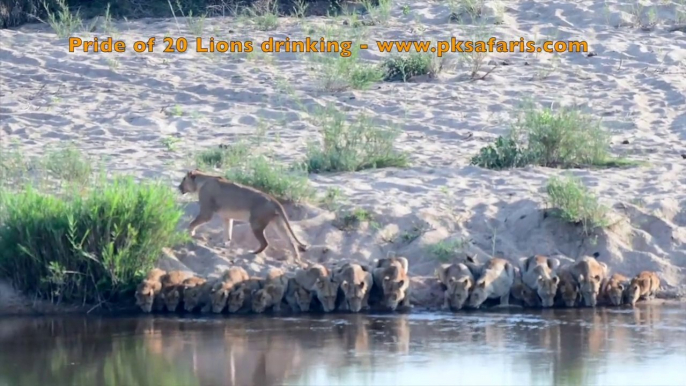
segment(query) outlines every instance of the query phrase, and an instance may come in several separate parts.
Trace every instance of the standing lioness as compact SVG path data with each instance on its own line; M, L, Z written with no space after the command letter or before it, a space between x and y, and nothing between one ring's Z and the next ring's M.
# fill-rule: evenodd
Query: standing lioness
M196 169L188 172L181 182L178 187L182 194L198 192L200 211L196 218L189 224L189 231L193 237L197 228L201 225L210 221L215 212L224 220L224 243L229 246L232 236L233 220L244 221L249 223L255 236L260 243L260 247L252 253L258 254L264 251L269 244L265 236L265 229L272 222L276 220L279 224L275 228L282 237L286 237L292 244L296 260L300 258L298 250L306 251L308 247L297 238L292 229L286 213L282 205L273 197L256 189L227 180L223 177L207 174ZM293 242L297 243L297 247Z

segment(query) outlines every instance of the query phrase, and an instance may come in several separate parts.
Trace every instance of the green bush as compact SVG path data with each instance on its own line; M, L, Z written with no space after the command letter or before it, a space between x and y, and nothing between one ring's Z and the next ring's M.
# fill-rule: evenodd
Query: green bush
M547 192L551 206L555 208L554 215L570 223L583 225L583 229L586 234L598 227L604 227L608 225L606 216L610 209L599 203L597 197L588 190L579 179L572 176L559 178L555 176L549 180L546 187Z
M436 76L442 69L442 62L435 55L428 53L415 52L408 55L395 55L385 60L382 64L382 68L384 73L383 80L390 82L397 81L401 81L405 82L416 76L426 75L431 76Z
M395 141L401 133L399 129L388 127L378 127L368 117L361 115L352 123L347 122L346 115L330 107L316 114L316 123L321 127L323 138L321 142L313 142L309 144L306 154L306 167L309 172L313 173L343 171L356 171L373 168L394 167L406 167L408 163L408 155L404 152L397 150L394 146Z
M18 289L41 298L67 302L97 303L130 297L136 285L157 260L163 247L169 247L185 238L175 229L183 213L175 202L175 191L168 186L155 182L137 182L130 178L120 177L109 183L102 181L80 191L75 189L68 195L58 196L39 192L30 186L17 190L0 191L0 276L11 279Z
M196 162L200 168L210 168L222 170L225 177L232 181L258 189L279 199L294 202L305 202L314 198L315 192L309 181L307 173L301 166L290 167L275 161L263 154L254 154L247 143L241 142L236 144L201 151L196 157Z
M588 167L609 167L635 164L635 162L612 156L609 151L609 135L602 127L599 121L574 109L561 109L557 110L528 108L520 115L508 134L497 139L495 143L482 148L479 154L471 158L471 164L487 168L498 169L535 165L547 167L571 168Z

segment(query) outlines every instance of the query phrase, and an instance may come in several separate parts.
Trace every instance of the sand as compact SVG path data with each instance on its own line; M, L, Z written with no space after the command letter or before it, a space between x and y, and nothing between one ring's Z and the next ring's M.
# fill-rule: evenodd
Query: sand
M48 26L33 24L13 30L0 30L0 141L5 145L13 142L26 154L38 154L53 144L71 140L90 155L103 159L109 171L129 173L141 178L164 178L173 189L190 166L188 153L221 144L229 144L265 128L270 148L284 162L301 159L307 142L318 134L303 107L333 103L352 117L361 113L404 129L397 146L411 153L412 166L404 170L395 168L310 176L311 184L322 194L329 188L339 188L345 196L343 208L361 207L374 214L374 224L343 232L334 225L335 211L309 206L288 209L296 234L313 248L302 256L308 261L330 264L347 260L368 263L393 251L410 259L410 272L417 282L431 276L440 262L430 251L431 244L462 240L465 246L456 256L469 252L485 260L494 250L513 260L536 253L555 255L567 262L596 252L612 271L632 276L643 270L657 271L667 291L685 292L686 277L686 33L673 31L678 4L655 0L658 24L650 28L633 25L628 3L611 0L604 2L534 1L504 1L503 13L490 1L484 13L493 36L503 40L532 39L587 40L595 57L580 53L552 54L501 53L488 55L486 68L499 66L483 80L472 81L458 54L446 54L447 69L434 79L377 84L367 90L323 91L311 54L211 54L195 52L193 38L183 18L116 22L117 37L131 47L134 41L157 37L155 53L68 53L67 40L58 38ZM546 180L564 171L537 166L496 172L469 165L471 156L509 128L513 112L526 97L542 105L575 105L596 116L612 134L612 152L648 164L624 169L572 170L613 212L613 224L594 240L583 239L580 229L546 214ZM159 265L190 270L202 275L214 275L235 263L258 275L271 267L297 268L283 240L277 239L262 257L248 254L258 246L247 225L236 223L231 247L221 246L221 223L216 219L198 231L208 239L167 251ZM367 40L446 39L452 35L465 36L468 26L448 22L449 9L445 2L414 1L406 11L394 5L388 24L369 27ZM341 19L309 18L305 22L283 17L276 31L264 32L230 18L206 19L203 37L218 36L224 39L264 41L269 37L303 39L308 28L327 25L345 29ZM191 42L187 53L162 53L164 36L185 36ZM384 56L371 44L361 58L378 63ZM193 197L184 197L188 215L183 227L198 210Z

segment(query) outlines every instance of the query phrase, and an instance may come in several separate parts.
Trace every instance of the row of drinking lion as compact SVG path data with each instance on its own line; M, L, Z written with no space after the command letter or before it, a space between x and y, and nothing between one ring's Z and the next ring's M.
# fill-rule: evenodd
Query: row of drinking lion
M220 313L226 310L230 313L262 313L270 309L278 313L286 305L296 312L307 312L314 308L328 313L335 310L354 312L375 308L391 310L410 307L410 283L408 275L408 259L393 256L377 260L372 266L350 263L328 268L320 263L289 273L277 268L271 269L265 277L251 277L242 267L232 267L217 278L208 279L189 275L181 271L152 270L136 290L136 304L145 312L166 310L172 312L181 310ZM457 310L464 307L477 308L497 302L502 305L516 304L525 307L564 307L635 304L638 299L653 298L661 283L655 273L645 271L630 279L620 274L609 275L608 266L592 257L584 257L573 263L561 267L558 259L537 255L522 259L520 268L505 259L495 257L482 264L468 256L463 262L440 266L436 273L444 291L443 308Z

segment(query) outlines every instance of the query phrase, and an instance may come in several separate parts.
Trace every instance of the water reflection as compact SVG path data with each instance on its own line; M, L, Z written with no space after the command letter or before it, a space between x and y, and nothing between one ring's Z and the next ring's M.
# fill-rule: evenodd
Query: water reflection
M243 317L223 318L165 318L157 317L127 318L7 318L0 320L0 386L71 385L155 385L227 385L236 386L261 385L436 385L521 384L686 385L686 304L667 306L645 306L632 309L599 309L543 310L525 313L506 311L453 314L371 315L327 315L296 318Z

